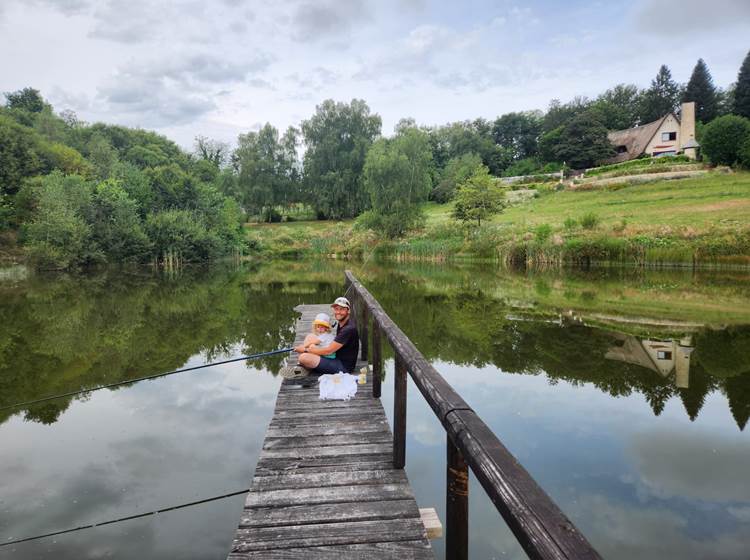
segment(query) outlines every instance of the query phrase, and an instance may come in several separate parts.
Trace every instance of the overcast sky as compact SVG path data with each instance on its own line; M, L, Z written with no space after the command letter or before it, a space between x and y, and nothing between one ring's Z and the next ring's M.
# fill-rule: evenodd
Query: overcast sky
M313 115L316 105L328 97L342 102L361 97L383 120L383 132L390 135L398 119L412 116L419 124L437 124L478 117L493 118L509 111L545 109L553 97L566 102L575 95L593 96L622 81L647 87L661 63L668 64L676 80L686 82L698 57L705 59L718 87L732 83L750 46L750 0L644 0L613 2L532 0L437 2L422 0L298 0L276 1L238 0L0 0L0 92L14 91L29 86L39 89L56 110L73 109L84 121L102 121L157 130L189 149L198 134L235 143L237 135L269 122L281 130Z

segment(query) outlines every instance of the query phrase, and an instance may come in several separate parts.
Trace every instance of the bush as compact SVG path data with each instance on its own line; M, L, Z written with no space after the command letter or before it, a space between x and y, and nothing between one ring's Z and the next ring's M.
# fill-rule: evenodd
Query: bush
M577 220L571 217L567 217L564 221L563 224L565 228L565 229L570 230L574 229L577 225L578 224Z
M744 144L750 137L750 120L736 115L725 115L710 122L705 128L701 145L704 154L711 163L719 165L736 165L741 159L741 151Z
M169 210L148 216L146 223L146 231L153 244L153 254L156 259L161 259L167 254L177 255L180 261L197 261L208 260L217 256L221 253L221 241L215 233L207 230L201 219L192 212L184 210Z
M535 238L538 243L542 244L548 240L552 233L552 227L548 224L540 224L535 229Z
M595 228L599 224L600 220L598 216L594 212L590 212L583 215L580 219L580 225L585 229L590 230Z

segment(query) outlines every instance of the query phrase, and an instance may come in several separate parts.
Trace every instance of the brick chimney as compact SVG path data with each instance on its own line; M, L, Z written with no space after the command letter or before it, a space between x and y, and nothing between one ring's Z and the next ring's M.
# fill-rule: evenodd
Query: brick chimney
M692 159L696 159L697 155L697 149L699 145L695 139L695 102L686 102L681 104L680 129L680 145L685 155Z

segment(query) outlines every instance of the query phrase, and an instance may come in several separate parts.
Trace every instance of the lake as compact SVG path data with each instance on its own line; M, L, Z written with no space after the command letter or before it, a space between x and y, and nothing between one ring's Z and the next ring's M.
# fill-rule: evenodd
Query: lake
M187 270L172 275L145 269L118 269L78 275L37 275L20 268L0 270L0 407L198 364L281 348L292 343L296 304L330 302L343 291L343 270L350 268L421 351L468 402L606 559L748 558L750 530L750 277L747 272L710 272L615 269L520 272L484 265L470 265L299 261ZM243 490L248 488L281 380L275 375L284 356L242 361L0 412L0 543L119 518ZM170 512L0 548L0 558L87 558L222 559L228 552L244 500L241 495ZM409 382L407 470L420 507L435 507L445 522L445 433L414 385ZM473 558L526 558L474 477L470 481L470 553ZM388 352L382 402L390 419L393 405L392 357ZM443 557L443 540L432 541L438 558Z

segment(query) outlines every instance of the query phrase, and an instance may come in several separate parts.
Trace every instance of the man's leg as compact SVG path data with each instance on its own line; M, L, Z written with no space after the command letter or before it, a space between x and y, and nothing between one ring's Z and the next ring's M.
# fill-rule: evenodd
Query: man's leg
M306 368L311 370L316 368L319 364L322 356L320 356L306 352L299 355L298 361L300 365Z

